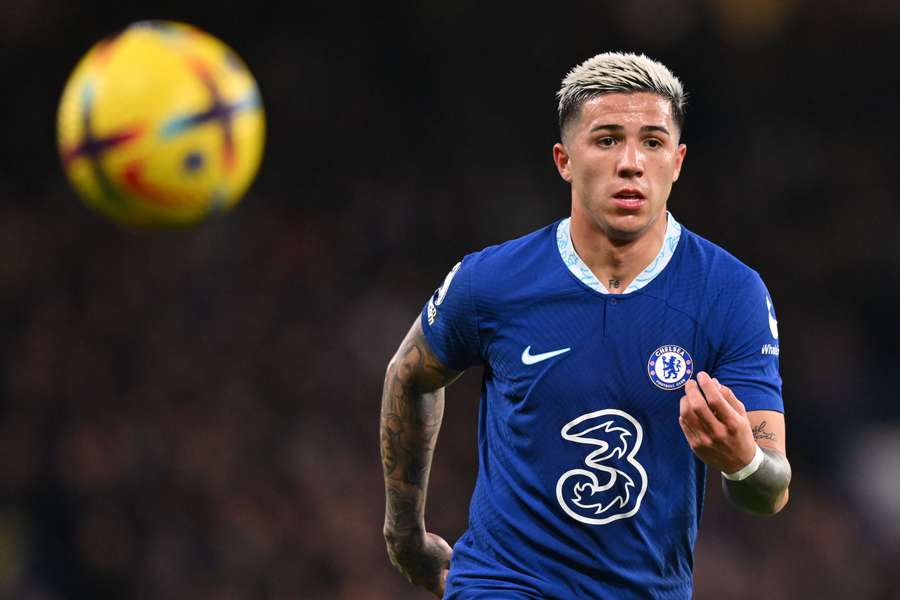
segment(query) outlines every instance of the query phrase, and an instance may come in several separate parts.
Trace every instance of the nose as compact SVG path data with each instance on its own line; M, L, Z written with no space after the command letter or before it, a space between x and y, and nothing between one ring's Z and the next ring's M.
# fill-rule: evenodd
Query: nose
M617 165L617 176L624 178L642 177L644 171L643 166L643 156L636 144L629 141L623 145L623 150L619 158Z

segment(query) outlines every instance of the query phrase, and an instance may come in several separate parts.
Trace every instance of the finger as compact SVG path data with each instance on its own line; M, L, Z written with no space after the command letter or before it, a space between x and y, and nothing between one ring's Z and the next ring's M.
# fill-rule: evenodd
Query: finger
M720 389L723 397L726 401L735 411L739 416L746 416L746 410L743 404L735 395L731 389L726 386L720 384Z
M695 381L689 380L685 386L685 395L681 398L680 405L680 418L691 431L698 435L706 430L701 418L697 415L700 405L705 403Z
M685 433L689 438L692 436L696 438L696 432L688 422L694 420L690 399L687 394L687 393L680 398L679 407L679 422L682 426L683 429L686 429ZM687 385L685 391L689 390ZM689 380L688 385L692 383Z
M687 424L684 418L679 417L679 424L682 430L684 435L690 446L692 448L698 447L701 443L701 439L699 435Z
M691 402L685 394L680 400L680 407L679 424L690 446L694 448L703 444L704 438L695 428L691 426L690 421L696 420L690 408Z
M721 387L717 380L713 379L705 372L698 373L698 382L702 389L712 413L718 421L727 424L733 424L739 416L734 410L732 406L723 398Z
M698 433L705 433L711 436L717 436L721 431L723 427L712 412L697 383L690 379L685 386L687 407L683 417L686 421L688 425Z

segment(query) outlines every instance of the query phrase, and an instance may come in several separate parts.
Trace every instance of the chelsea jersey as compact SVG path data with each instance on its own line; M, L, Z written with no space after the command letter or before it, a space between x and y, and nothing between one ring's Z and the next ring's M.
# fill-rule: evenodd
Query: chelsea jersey
M478 429L479 470L470 506L469 527L455 546L444 598L685 599L691 598L693 553L705 490L706 467L692 452L678 424L679 404L685 382L703 369L729 387L749 410L783 410L778 360L778 330L771 299L759 275L720 248L680 226L670 214L661 253L622 294L610 295L573 250L567 218L521 238L468 255L456 265L422 310L422 326L432 351L448 367L460 371L477 364L485 366Z

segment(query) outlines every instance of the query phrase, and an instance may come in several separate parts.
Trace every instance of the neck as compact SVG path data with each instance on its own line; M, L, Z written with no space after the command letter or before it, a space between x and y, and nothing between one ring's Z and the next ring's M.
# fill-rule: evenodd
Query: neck
M646 229L633 238L623 239L614 236L586 214L573 208L570 223L572 242L578 255L599 280L612 293L621 293L652 262L659 252L664 240L667 224L667 215L664 209Z

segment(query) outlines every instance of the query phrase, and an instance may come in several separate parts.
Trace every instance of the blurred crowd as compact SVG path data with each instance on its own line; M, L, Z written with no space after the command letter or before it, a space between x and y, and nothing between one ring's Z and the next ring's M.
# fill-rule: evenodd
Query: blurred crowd
M5 83L0 171L0 597L34 600L129 598L379 600L427 597L390 568L381 536L383 497L377 426L384 367L422 305L452 264L464 254L531 231L568 213L568 192L549 159L556 136L554 93L569 67L603 49L644 50L679 73L690 93L685 170L670 199L671 212L687 227L728 249L762 274L776 304L781 338L789 455L795 470L790 505L769 520L743 516L726 505L712 476L696 556L697 599L897 599L900 588L900 404L897 400L900 320L900 181L896 139L900 72L889 67L900 11L889 4L758 0L575 2L547 8L444 2L309 7L291 19L274 6L176 7L152 14L39 0L0 7L0 67ZM156 232L125 232L82 208L64 180L53 143L54 113L67 73L93 42L132 21L152 16L190 21L231 43L258 77L271 129L259 180L233 212L191 229ZM476 465L475 443L479 374L472 371L450 389L429 492L428 527L453 541L463 532Z

